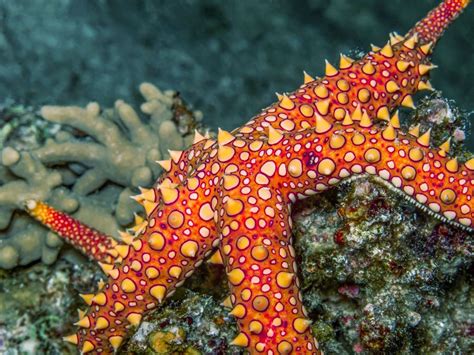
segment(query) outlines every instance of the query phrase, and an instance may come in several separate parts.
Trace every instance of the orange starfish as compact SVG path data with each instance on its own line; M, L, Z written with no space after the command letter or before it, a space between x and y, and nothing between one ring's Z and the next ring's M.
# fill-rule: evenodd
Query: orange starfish
M469 0L445 0L405 36L393 35L383 48L375 48L358 61L342 55L338 70L327 62L325 78L315 79L305 73L304 84L293 93L280 96L279 102L265 109L246 124L230 133L219 129L217 142L197 134L194 144L184 152L171 151L171 160L159 162L166 172L152 188L135 197L144 207L147 217L134 228L134 235L123 234L124 243L114 246L104 238L85 237L93 247L85 250L103 250L96 258L103 260L115 255L117 259L112 263L100 263L109 278L108 283L96 294L85 297L91 308L76 324L82 329L66 339L76 344L83 353L109 353L119 348L129 328L139 325L144 313L155 308L175 291L209 255L217 250L210 261L225 264L231 291L228 302L233 307L231 314L236 317L240 333L231 344L245 347L252 353L281 354L321 354L318 343L311 334L311 323L303 306L296 276L295 252L292 246L290 209L291 203L335 186L342 180L361 174L373 175L393 189L405 195L423 209L432 211L443 220L472 231L474 216L474 158L460 165L456 158L449 158L449 140L436 149L430 149L430 130L421 134L417 126L406 133L401 131L397 112L389 113L399 106L414 107L411 93L432 87L425 77L433 67L428 58L434 45L444 30L468 4ZM61 222L48 224L69 240L77 240L78 229L64 228L64 224L77 222L57 215ZM47 215L44 203L30 203L26 206L32 215L44 222Z

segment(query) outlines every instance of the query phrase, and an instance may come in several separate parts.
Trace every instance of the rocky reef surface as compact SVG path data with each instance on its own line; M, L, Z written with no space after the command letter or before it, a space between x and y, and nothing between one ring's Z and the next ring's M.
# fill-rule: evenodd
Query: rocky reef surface
M468 353L474 346L473 325L473 237L465 232L436 220L430 213L422 211L372 177L362 177L345 183L335 189L313 197L295 206L293 213L295 246L298 255L299 273L305 306L314 322L312 327L325 352L342 354L419 353L441 354L452 353ZM59 260L48 266L43 263L27 263L10 271L0 271L0 351L9 354L29 353L72 354L76 350L61 341L61 337L72 332L80 310L86 306L78 294L91 290L104 277L98 267L87 261L71 249L62 248ZM221 303L229 293L222 267L204 264L169 301L153 314L148 315L123 348L123 353L142 354L239 354L238 350L228 345L236 333L236 323ZM463 142L468 126L466 115L460 114L453 103L436 93L422 102L412 116L403 116L403 125L421 124L423 130L432 126L434 144L439 144L452 135L452 149L458 157L464 154ZM57 135L55 125L42 121L40 128L10 137L9 145L31 139L22 137ZM33 111L11 105L5 112L15 111L37 119ZM69 186L72 192L75 185L74 180Z

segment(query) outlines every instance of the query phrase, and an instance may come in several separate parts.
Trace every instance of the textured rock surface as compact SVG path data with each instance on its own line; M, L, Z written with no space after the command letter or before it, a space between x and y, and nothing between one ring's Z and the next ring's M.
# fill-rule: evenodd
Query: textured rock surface
M75 353L61 339L64 331L73 329L69 320L77 316L77 308L80 301L74 294L98 280L92 269L86 265L74 265L60 260L52 266L46 267L40 263L27 267L8 272L0 270L0 351L10 355L22 353L34 354L71 354Z
M465 332L469 327L472 304L468 301L472 279L468 276L473 254L472 237L443 225L412 206L397 194L368 179L363 178L352 182L338 191L323 197L316 198L298 207L295 212L297 250L302 260L301 268L303 294L314 322L313 329L328 353L347 353L351 351L369 353L426 353L463 352L473 345L472 340ZM458 312L451 312L456 307Z

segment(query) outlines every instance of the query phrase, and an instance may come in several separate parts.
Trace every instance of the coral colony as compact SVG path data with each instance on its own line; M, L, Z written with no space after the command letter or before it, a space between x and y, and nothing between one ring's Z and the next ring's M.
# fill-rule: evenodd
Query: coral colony
M60 124L68 128L54 131L54 137L47 139L45 144L35 144L27 150L7 146L2 152L0 170L0 228L4 233L0 247L0 268L11 269L18 265L26 265L40 258L45 264L51 264L56 260L62 241L53 233L49 233L43 228L28 221L29 217L13 212L23 207L25 199L32 198L50 202L57 208L106 233L118 238L117 230L134 222L134 213L141 209L130 197L135 186L150 186L161 173L161 168L154 162L163 158L169 149L182 149L192 143L192 133L198 125L199 114L189 111L174 91L163 92L147 82L140 86L140 91L146 100L140 108L150 118L143 123L134 109L122 100L117 100L113 109L102 109L94 101L83 108L75 106L44 106L41 111L42 116L55 128ZM76 137L75 132L80 132L81 137ZM102 190L97 193L98 186Z
M430 129L422 133L418 125L405 132L400 129L397 107L415 107L411 94L432 88L426 77L435 66L428 60L433 48L445 29L468 5L469 0L445 0L404 36L393 34L382 48L375 47L359 61L341 55L339 69L327 62L325 77L316 79L305 73L303 85L292 93L279 95L279 101L264 110L244 125L230 132L219 130L217 141L196 133L193 145L185 151L170 151L171 159L159 162L165 172L150 189L142 189L141 194L133 198L143 206L147 216L127 232L121 233L121 241L117 242L37 200L29 200L25 205L29 213L100 264L109 279L96 293L81 295L90 307L76 324L80 330L64 339L77 345L82 353L112 353L120 347L128 333L139 325L145 313L156 308L182 284L209 255L211 262L225 264L231 293L226 301L241 330L231 344L245 348L251 353L280 354L320 354L321 350L311 331L311 322L302 303L291 233L290 206L297 201L331 188L341 182L362 175L372 175L422 209L455 226L471 232L474 218L473 190L474 184L474 158L461 163L450 155L450 140L435 148L430 146Z

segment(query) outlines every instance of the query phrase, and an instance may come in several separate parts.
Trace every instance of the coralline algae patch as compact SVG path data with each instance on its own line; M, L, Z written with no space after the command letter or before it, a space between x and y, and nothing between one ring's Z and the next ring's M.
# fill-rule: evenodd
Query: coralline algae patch
M185 354L189 355L200 354L239 354L238 350L229 346L237 327L234 321L226 309L218 303L214 297L200 293L196 293L188 290L181 292L173 298L179 297L180 301L172 301L169 306L161 312L143 322L125 347L127 352L139 353L145 350L158 354Z
M451 229L419 211L399 196L369 179L364 178L352 182L333 194L311 199L295 209L295 247L301 258L301 275L305 303L314 321L313 331L327 353L438 353L467 351L474 343L469 331L472 326L469 316L472 312L472 304L468 301L472 284L468 271L472 262L473 242L466 232Z

